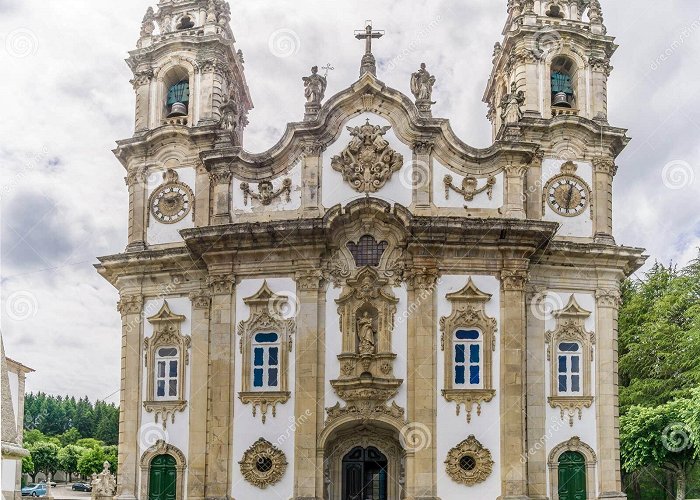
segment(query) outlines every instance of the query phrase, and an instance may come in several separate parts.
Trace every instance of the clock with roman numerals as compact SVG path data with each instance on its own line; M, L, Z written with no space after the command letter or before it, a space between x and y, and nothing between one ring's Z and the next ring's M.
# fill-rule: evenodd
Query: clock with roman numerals
M546 185L543 193L547 203L553 211L562 216L569 217L575 217L583 214L590 206L591 190L587 183L581 178L575 174L577 167L575 163L571 162L566 162L561 169L561 173L553 177Z

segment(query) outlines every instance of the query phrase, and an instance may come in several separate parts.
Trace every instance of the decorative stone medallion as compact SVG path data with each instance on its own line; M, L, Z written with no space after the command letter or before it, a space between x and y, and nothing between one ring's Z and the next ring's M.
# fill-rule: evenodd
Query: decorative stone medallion
M331 167L342 174L344 181L348 182L354 190L363 193L373 193L378 191L387 183L394 173L400 170L403 164L403 156L392 149L384 138L385 133L392 127L386 126L371 125L368 118L366 124L356 127L347 127L352 139L347 148L331 159Z
M586 209L590 207L591 190L587 183L580 177L576 175L577 165L570 161L563 164L561 168L561 173L549 180L544 189L544 195L547 203L553 211L562 216L569 217L575 217L584 213Z
M242 474L245 480L259 488L264 489L271 485L278 483L284 475L288 465L285 454L265 439L260 438L245 452L241 461L239 462Z
M470 486L480 483L486 480L492 472L494 463L490 451L484 447L472 434L467 439L463 441L458 445L450 450L445 462L447 474L456 482Z
M176 171L169 168L163 175L164 183L157 188L151 195L149 202L152 214L159 222L166 224L174 224L184 219L190 212L192 208L194 197L192 189L184 183L180 182Z

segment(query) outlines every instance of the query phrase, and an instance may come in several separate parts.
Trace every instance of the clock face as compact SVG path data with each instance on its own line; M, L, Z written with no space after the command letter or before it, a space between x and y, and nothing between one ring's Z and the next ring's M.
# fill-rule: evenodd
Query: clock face
M191 189L183 183L177 182L162 185L153 192L151 199L151 210L154 217L159 221L166 224L172 224L180 221L185 218L191 209L193 194Z
M546 187L546 196L549 206L557 213L563 216L572 217L580 215L588 208L590 201L590 191L587 185L579 178L575 176L558 176L550 181Z

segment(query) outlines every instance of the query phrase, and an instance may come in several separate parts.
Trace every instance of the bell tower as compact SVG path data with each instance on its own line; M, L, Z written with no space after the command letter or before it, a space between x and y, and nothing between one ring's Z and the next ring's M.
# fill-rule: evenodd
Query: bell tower
M611 72L610 59L617 48L613 38L607 35L599 0L508 0L508 19L503 31L504 39L495 45L493 57L493 68L483 100L489 107L488 116L493 125L494 137L498 137L503 123L513 121L505 116L508 102L523 99L521 116L548 119L563 115L575 115L607 125L607 80Z
M150 6L144 17L136 50L130 52L127 62L134 75L132 82L136 95L135 135L139 136L164 126L179 126L193 128L224 124L223 128L230 132L234 145L241 145L247 114L252 107L251 97L245 80L242 53L234 48L235 39L230 27L231 11L228 2L221 0L160 0L156 12Z

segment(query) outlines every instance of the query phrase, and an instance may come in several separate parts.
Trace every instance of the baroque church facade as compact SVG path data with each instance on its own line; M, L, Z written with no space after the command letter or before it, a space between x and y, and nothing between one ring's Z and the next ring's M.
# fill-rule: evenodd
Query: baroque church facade
M119 143L114 153L125 168L129 197L128 248L121 254L100 258L97 271L119 290L122 331L118 499L224 499L289 498L297 500L622 499L618 435L617 322L621 281L643 263L642 250L617 245L612 235L612 189L617 157L630 139L607 120L607 83L616 46L606 31L599 0L509 0L502 42L495 45L492 72L484 97L493 130L493 145L482 150L468 146L453 133L448 120L433 116L435 77L425 64L406 77L412 96L387 87L378 76L373 46L383 34L369 26L355 34L365 45L358 81L327 99L325 78L315 66L299 87L306 99L303 121L289 124L280 142L264 153L250 153L242 146L252 99L245 78L244 62L229 25L232 10L224 0L163 0L144 17L138 45L128 58L136 100L135 134Z

